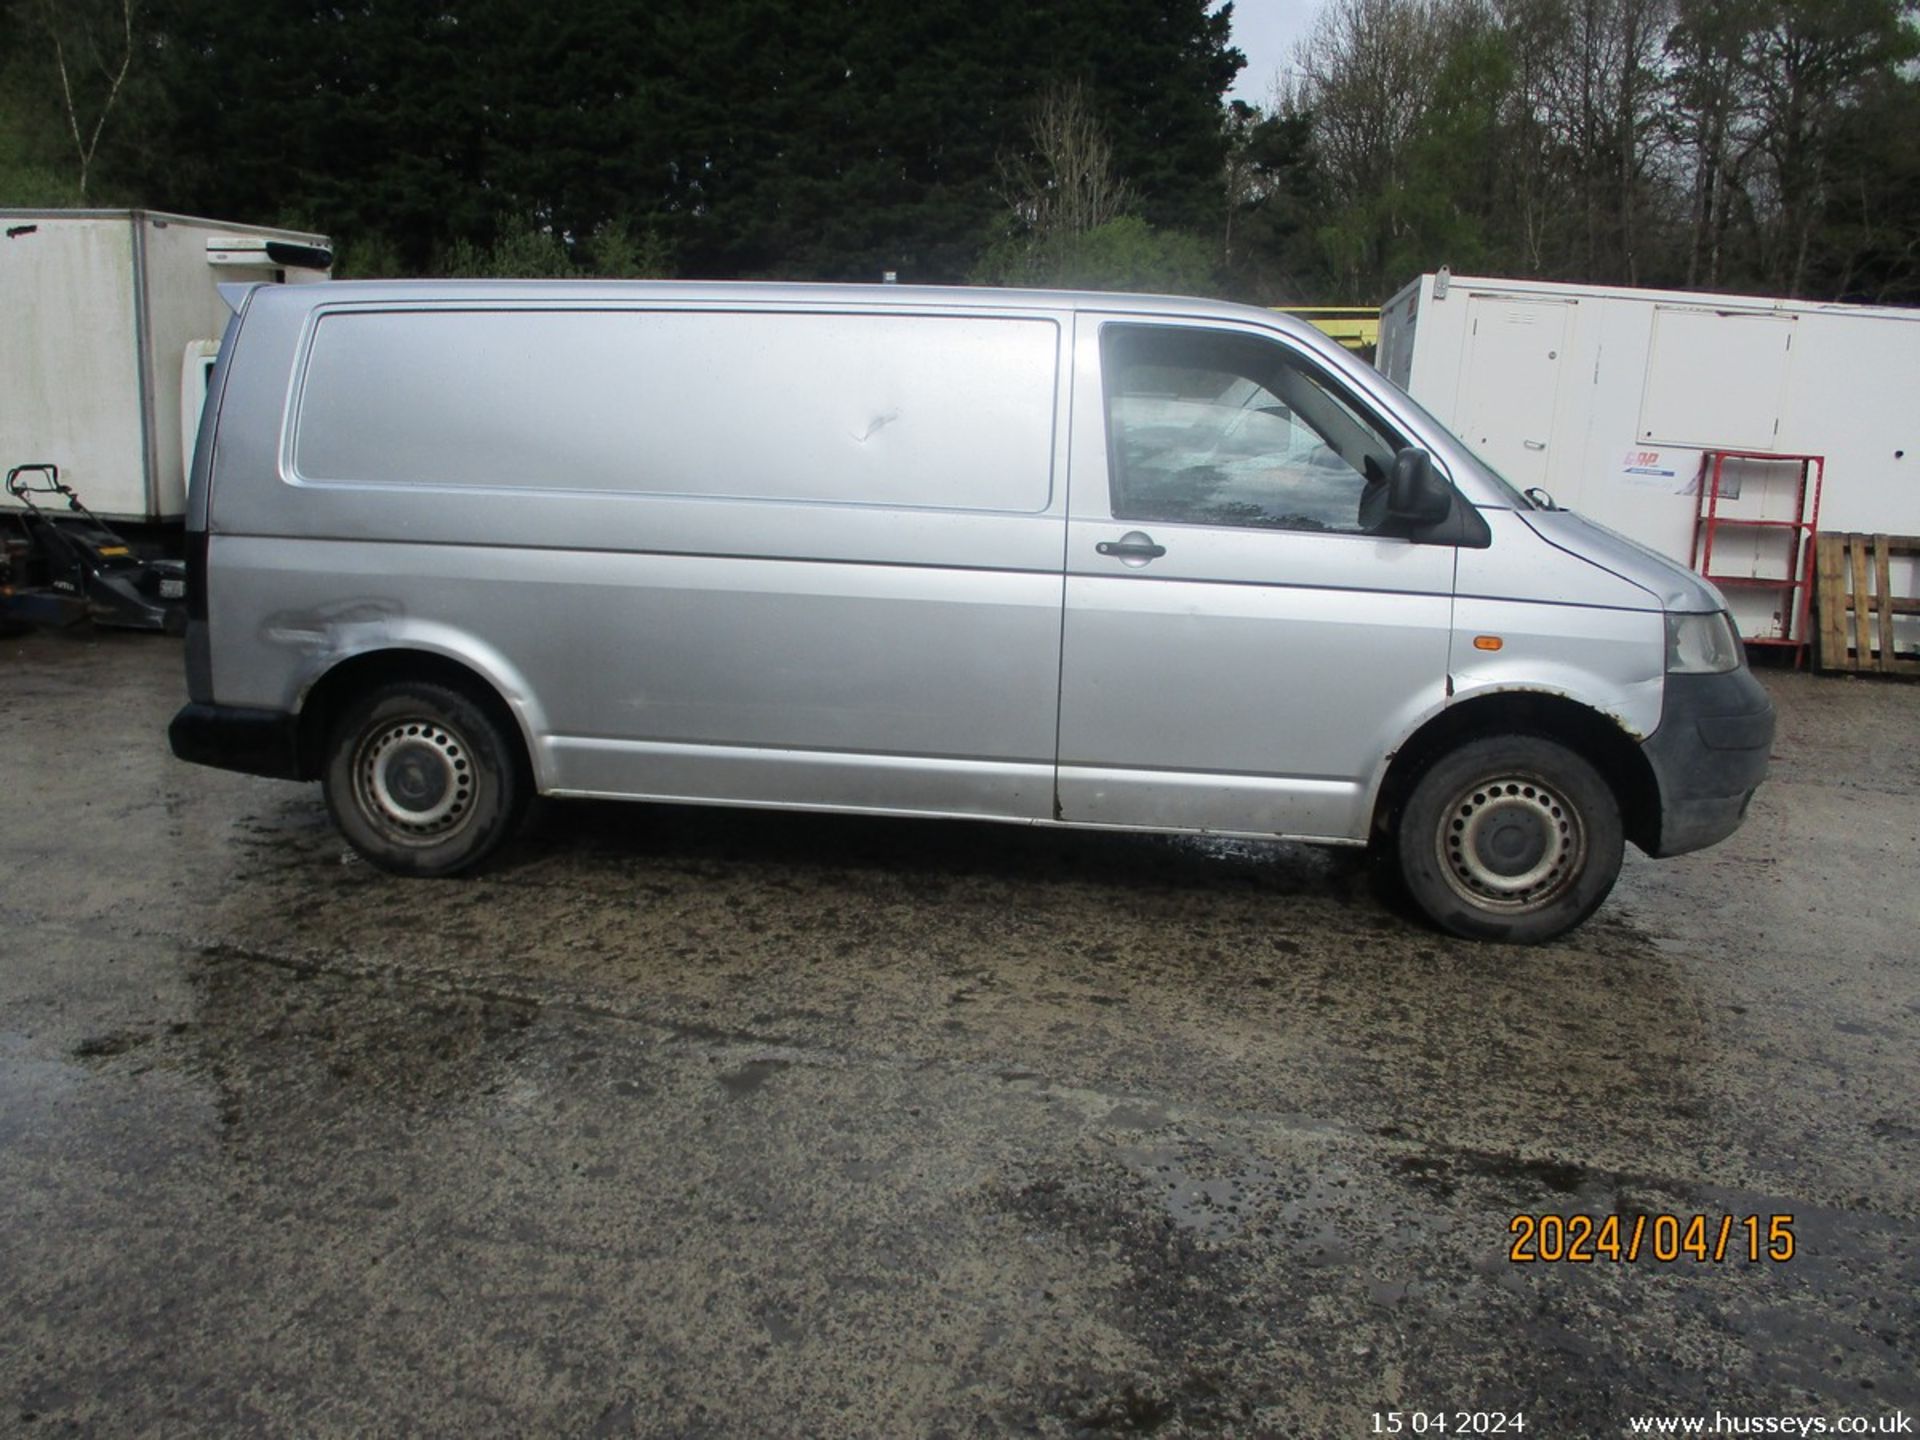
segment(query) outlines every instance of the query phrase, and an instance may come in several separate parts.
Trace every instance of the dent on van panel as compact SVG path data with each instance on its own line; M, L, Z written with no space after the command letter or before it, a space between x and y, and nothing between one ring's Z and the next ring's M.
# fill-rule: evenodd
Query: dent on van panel
M361 636L360 649L377 648L386 643L392 622L404 612L398 599L369 597L339 600L316 606L277 610L265 615L260 627L263 638L270 644L320 656L341 653L343 631Z
M1619 610L1462 596L1455 602L1453 643L1450 661L1455 703L1480 695L1505 691L1527 691L1564 696L1610 717L1636 740L1653 733L1660 723L1664 700L1664 620L1661 612ZM1481 648L1476 640L1498 640L1498 649Z
M302 483L589 491L1038 513L1050 504L1058 325L1053 320L938 316L452 308L409 312L353 310L322 314L310 343L292 443L293 472Z
M223 703L296 711L313 685L344 659L397 646L408 621L404 599L392 591L327 599L312 574L297 566L298 542L220 536L220 601L214 617L215 689ZM275 562L289 559L297 563L282 570Z
M900 417L896 411L888 411L875 417L865 430L852 437L859 443L863 444L883 427L896 421Z

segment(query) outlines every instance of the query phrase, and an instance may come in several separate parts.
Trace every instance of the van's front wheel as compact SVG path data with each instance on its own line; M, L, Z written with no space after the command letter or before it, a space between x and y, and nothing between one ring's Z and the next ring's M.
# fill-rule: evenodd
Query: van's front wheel
M1401 873L1412 900L1434 923L1460 936L1535 944L1555 938L1583 922L1606 897L1618 875L1623 855L1623 825L1616 795L1591 764L1564 746L1535 736L1505 736L1470 742L1440 759L1419 779L1402 813L1397 838Z
M330 815L347 840L369 861L393 873L417 876L447 876L476 866L513 832L528 794L515 746L479 705L453 689L428 683L404 682L379 687L348 708L332 728L322 782Z

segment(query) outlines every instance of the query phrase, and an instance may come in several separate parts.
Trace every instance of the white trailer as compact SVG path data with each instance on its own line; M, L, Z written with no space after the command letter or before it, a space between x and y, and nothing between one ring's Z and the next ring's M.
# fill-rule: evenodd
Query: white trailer
M1920 534L1920 310L1452 276L1444 271L1420 276L1383 305L1376 363L1518 487L1544 487L1555 500L1684 563L1692 563L1700 456L1708 449L1822 455L1827 460L1818 514L1821 531ZM1795 532L1739 525L1744 520L1792 520L1798 466L1729 462L1719 514L1731 523L1716 533L1712 569L1764 579L1783 575ZM1776 589L1728 587L1743 634L1760 637L1792 634L1792 615Z
M330 242L324 236L140 210L0 210L0 470L25 463L52 462L95 514L132 523L178 520L184 513L184 482L208 371L230 311L217 290L220 283L324 281L331 268Z

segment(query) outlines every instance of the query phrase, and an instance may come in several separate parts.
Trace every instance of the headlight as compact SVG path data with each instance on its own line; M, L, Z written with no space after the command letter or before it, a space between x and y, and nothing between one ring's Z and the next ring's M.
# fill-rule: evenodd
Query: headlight
M1666 667L1668 674L1705 674L1726 673L1738 669L1744 658L1743 648L1729 615L1723 611L1703 614L1667 614L1666 619L1667 654Z

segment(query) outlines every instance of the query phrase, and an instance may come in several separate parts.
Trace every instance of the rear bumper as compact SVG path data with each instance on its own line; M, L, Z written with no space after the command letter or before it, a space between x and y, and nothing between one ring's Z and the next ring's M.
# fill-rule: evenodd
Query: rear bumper
M274 778L303 780L296 716L281 711L196 703L190 703L177 712L167 731L174 756L188 762Z
M1744 667L1724 675L1668 675L1661 725L1642 745L1659 787L1661 810L1658 844L1651 854L1668 857L1703 848L1725 838L1741 825L1755 790L1766 776L1775 724L1772 700L1750 671Z

